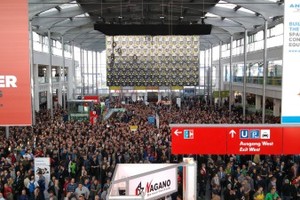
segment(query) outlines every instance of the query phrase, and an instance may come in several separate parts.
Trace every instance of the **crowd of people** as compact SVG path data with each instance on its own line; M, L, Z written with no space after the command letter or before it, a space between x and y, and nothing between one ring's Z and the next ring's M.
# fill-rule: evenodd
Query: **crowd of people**
M124 107L127 111L105 121L99 121L93 125L86 121L63 121L66 111L61 109L56 109L52 119L49 110L42 110L36 114L36 125L27 127L9 127L10 137L6 138L2 132L0 143L0 199L13 200L76 199L105 200L116 164L121 163L177 163L182 161L182 156L171 154L171 137L169 124L174 123L221 124L260 123L261 116L257 113L249 114L244 119L238 111L230 111L225 107L209 106L200 100L191 102L183 102L182 107L146 104L141 102L125 105L118 104L110 106ZM199 198L204 198L234 200L287 199L299 199L299 160L297 156L271 156L211 155L191 155L198 161L198 192ZM38 178L34 176L34 161L35 157L49 157L51 162L51 181L47 184L41 171ZM169 198L176 199L182 199L181 187L182 179L182 174L179 169L178 178L179 191ZM159 128L152 124L148 124L148 116L154 116L159 115ZM265 122L270 123L279 123L279 117L267 116ZM129 125L135 125L139 128L133 133L130 129Z

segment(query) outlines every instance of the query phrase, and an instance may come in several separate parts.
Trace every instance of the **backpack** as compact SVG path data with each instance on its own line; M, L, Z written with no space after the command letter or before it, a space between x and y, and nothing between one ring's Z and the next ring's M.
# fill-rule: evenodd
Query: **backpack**
M30 182L29 187L29 192L32 193L33 193L35 189L35 185L34 182Z
M43 192L45 189L45 180L43 179L39 179L38 182L40 188L40 192L41 190Z

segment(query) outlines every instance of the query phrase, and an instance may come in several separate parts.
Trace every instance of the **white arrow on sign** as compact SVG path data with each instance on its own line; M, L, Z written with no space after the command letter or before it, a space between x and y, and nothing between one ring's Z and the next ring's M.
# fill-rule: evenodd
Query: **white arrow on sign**
M177 137L179 134L182 134L182 131L179 131L177 128L174 132L174 133Z
M233 130L232 129L229 133L231 136L231 138L234 138L234 135L237 133Z

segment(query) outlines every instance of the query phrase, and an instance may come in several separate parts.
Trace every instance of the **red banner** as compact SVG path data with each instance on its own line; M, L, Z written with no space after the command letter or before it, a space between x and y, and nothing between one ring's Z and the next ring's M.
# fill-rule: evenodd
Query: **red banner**
M10 0L1 2L0 11L1 14L0 23L2 27L0 34L0 53L1 57L0 62L0 126L13 125L31 125L32 121L31 110L31 101L30 78L29 51L29 44L28 13L28 0Z
M300 139L300 127L293 127L277 125L265 126L261 125L254 126L248 125L213 125L209 126L205 125L201 127L194 125L172 125L172 153L175 154L245 154L249 155L256 154L276 154L278 155L283 154L287 155L294 154L300 154L300 147L299 143Z
M96 103L99 103L99 96L83 96L83 100L92 100Z

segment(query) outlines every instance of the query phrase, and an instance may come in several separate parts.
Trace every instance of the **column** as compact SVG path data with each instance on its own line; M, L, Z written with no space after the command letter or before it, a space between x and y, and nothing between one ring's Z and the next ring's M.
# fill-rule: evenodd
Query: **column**
M158 101L161 101L161 95L162 97L160 90L158 93Z
M247 76L246 72L247 66L246 68L247 64L247 46L248 32L245 28L244 39L244 60L243 77L243 93L242 98L243 114L243 118L245 121L246 111L246 82Z
M68 100L74 99L74 88L75 83L74 79L75 73L75 66L74 49L74 42L72 42L72 62L71 66L68 67L68 74L67 72L68 80L67 96Z
M96 85L96 95L98 96L99 95L99 91L98 78L98 53L96 50L95 55L95 64L96 70L95 68L96 73L95 71L96 75L95 79Z
M33 66L33 72L34 86L35 90L34 88L34 108L33 106L34 111L38 112L39 110L39 106L40 102L39 101L39 85L38 74L38 70L39 66L35 64Z
M260 95L256 95L255 98L255 109L257 110L261 110L262 106L261 108L262 96Z
M148 99L148 94L147 93L149 92L145 91L144 96L144 103L146 103Z
M214 105L213 100L213 46L211 43L210 47L210 51L211 55L210 60L210 70L211 68L210 73L210 104L211 106Z
M62 68L60 68L61 72L60 73L60 89L62 92L62 94L60 95L62 98L62 104L61 104L63 109L66 109L66 100L65 95L66 97L65 92L66 92L65 85L65 48L64 39L63 35L61 39L62 47ZM60 101L60 99L57 100Z
M59 87L57 91L58 91L57 95L58 99L58 103L61 107L62 105L62 86L63 84L61 78L62 68L60 65L57 70L58 70L59 78L58 76L59 80Z
M219 76L218 81L218 105L220 108L221 104L221 89L223 80L222 79L222 65L221 60L222 56L221 58L222 54L221 56L222 52L222 41L220 41L219 44L219 59L218 78Z
M80 46L80 63L81 67L80 65L81 75L81 95L83 98L84 92L85 94L84 89L85 86L84 81L84 74L83 76L84 70L83 71L84 61L84 53L83 48L82 50Z
M262 122L264 125L265 119L265 108L266 94L266 90L267 68L267 34L268 22L269 21L265 20L264 29L264 43L263 60L264 64L263 69L263 101L262 118Z
M277 117L280 116L281 113L280 109L281 111L281 100L279 99L273 99L273 115Z
M90 92L90 86L89 83L90 85L90 80L89 67L90 63L89 62L89 52L87 49L86 54L86 70L87 84L87 93L89 96Z
M204 97L207 105L208 99L205 97L207 97L206 94L206 74L207 76L206 69L206 50L204 50L204 66L203 70L204 72L203 77L204 81L203 85L204 95Z
M32 125L35 125L36 123L35 109L37 103L39 108L39 97L40 96L36 95L36 91L40 90L38 89L40 88L36 87L36 83L38 83L38 79L34 74L34 56L33 51L34 53L33 42L33 37L32 26L32 22L30 19L28 27L29 25L30 41L30 74L31 84L30 82L31 90L31 103L32 121Z
M49 28L48 33L48 45L49 61L49 65L47 67L47 76L49 83L48 81L49 88L48 86L47 97L47 108L50 109L50 114L52 119L53 117L53 99L52 76L52 56L51 39L51 33Z
M234 96L232 86L233 79L232 74L232 49L233 37L231 34L230 39L230 59L229 57L230 64L229 62L230 66L228 67L230 67L229 71L230 70L229 74L230 72L230 78L229 82L230 80L229 87L229 111L231 111L231 106L234 102Z
M46 82L48 83L47 94L47 109L51 109L51 102L52 88L50 88L51 71L51 69L49 65L46 67L46 80L47 80ZM51 95L50 93L51 91Z
M92 69L92 95L95 95L95 82L94 78L95 74L94 67L95 69L94 53L94 51L91 51L92 57L92 65L91 63Z

